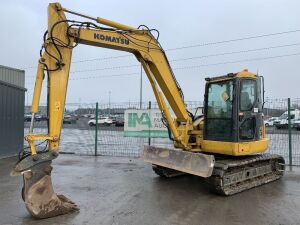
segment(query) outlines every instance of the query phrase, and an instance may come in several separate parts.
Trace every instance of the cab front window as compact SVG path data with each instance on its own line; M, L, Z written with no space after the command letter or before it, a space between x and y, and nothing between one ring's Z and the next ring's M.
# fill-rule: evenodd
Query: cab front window
M207 106L206 125L206 138L211 140L230 139L232 138L232 128L233 122L232 118L233 108L233 80L228 80L230 81L225 81L214 83L209 84L207 88L208 88Z

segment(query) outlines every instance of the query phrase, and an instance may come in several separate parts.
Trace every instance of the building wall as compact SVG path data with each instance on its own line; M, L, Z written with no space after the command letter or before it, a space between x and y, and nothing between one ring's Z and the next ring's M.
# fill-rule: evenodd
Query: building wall
M24 139L24 106L25 98L24 79L25 75L24 71L13 69L6 67L0 66L0 157L7 156L11 156L17 154L23 147Z
M0 81L6 82L6 83L14 85L18 87L24 88L25 86L25 71L17 69L4 66L0 65Z

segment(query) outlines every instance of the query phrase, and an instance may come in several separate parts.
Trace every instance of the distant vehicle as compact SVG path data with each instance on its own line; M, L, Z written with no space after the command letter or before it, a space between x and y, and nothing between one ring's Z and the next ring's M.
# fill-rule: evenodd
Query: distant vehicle
M79 120L79 115L75 114L71 115L77 120Z
M274 121L278 120L278 117L272 117L264 121L265 126L267 127L272 126L274 126Z
M115 126L118 127L124 127L124 117L120 117L116 119Z
M24 121L26 122L30 122L32 117L32 114L25 114L24 117ZM42 119L43 118L39 115L35 115L35 116L34 120L37 121L41 121Z
M42 120L42 116L38 114L36 114L35 117L35 121L39 121L38 122Z
M288 127L288 111L287 111L283 113L278 119L274 121L274 126L278 129L287 129ZM291 110L290 115L291 113L291 123L293 126L294 121L299 120L300 118L300 110L298 109L293 109L295 110Z
M98 124L103 125L109 126L113 124L113 122L111 118L107 117L99 117L98 120ZM95 126L96 124L96 120L94 119L92 119L88 121L88 125L91 126Z
M64 115L63 122L63 124L69 124L76 123L76 118L70 115Z
M32 114L25 114L24 117L24 121L26 122L30 122L32 117Z
M299 131L300 131L300 119L296 120L295 120L292 126L294 128Z
M42 121L47 121L48 120L48 116L44 114L40 115L41 122Z
M115 124L117 120L117 116L111 116L111 117L113 124Z
M84 114L83 117L88 118L90 118L94 115L90 114Z

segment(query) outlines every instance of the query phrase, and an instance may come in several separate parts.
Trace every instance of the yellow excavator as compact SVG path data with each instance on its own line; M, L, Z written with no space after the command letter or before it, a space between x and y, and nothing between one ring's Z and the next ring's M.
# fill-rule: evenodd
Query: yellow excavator
M29 212L36 218L47 218L71 212L78 209L75 203L64 196L56 194L53 189L51 178L51 163L58 155L68 82L73 48L80 44L95 46L129 52L133 54L142 65L149 80L162 114L163 120L169 132L169 137L174 143L174 149L159 148L152 146L145 146L142 158L152 164L154 172L163 177L172 177L186 174L190 174L205 177L211 190L222 195L231 195L278 179L284 175L285 163L283 157L276 155L263 153L268 149L268 141L263 121L264 90L263 77L244 70L237 73L231 73L222 76L206 78L203 116L193 115L187 108L185 104L182 91L174 75L164 50L158 41L159 32L144 25L135 28L98 17L92 17L64 8L58 3L50 3L48 9L48 29L45 33L38 66L32 105L32 117L29 134L25 138L29 145L29 150L23 150L11 174L23 176L24 185L22 191L22 197ZM43 80L47 79L48 123L48 134L33 134L35 112L39 112L39 104ZM69 13L88 20L84 22L67 19L64 13ZM46 147L42 150L38 150L37 143L45 143ZM176 117L171 117L171 110Z

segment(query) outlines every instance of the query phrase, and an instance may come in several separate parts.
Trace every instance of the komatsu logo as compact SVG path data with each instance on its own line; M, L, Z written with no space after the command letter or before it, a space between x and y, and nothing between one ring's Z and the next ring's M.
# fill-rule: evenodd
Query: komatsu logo
M129 40L127 39L122 38L118 38L107 35L105 35L94 33L94 39L101 40L109 42L117 43L125 45L129 45Z

